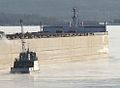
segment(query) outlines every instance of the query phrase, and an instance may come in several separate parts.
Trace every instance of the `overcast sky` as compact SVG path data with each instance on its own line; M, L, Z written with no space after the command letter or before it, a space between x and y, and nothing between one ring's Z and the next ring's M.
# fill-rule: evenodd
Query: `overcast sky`
M0 0L0 13L4 12L5 13L14 13L31 14L38 14L44 16L49 16L64 17L71 16L71 12L73 7L77 7L79 11L79 15L83 18L87 18L86 17L90 18L94 17L98 17L105 18L103 17L109 18L113 17L114 18L120 17L120 0Z

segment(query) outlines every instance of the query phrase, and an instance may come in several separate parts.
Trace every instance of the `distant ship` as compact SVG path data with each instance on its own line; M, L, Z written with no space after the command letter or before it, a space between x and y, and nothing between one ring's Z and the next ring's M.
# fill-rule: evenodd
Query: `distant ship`
M38 28L39 28L39 31L34 32L35 28L34 27L33 32L29 32L28 29L32 29L33 27L34 26L29 26L27 29L27 26L23 26L25 31L26 31L24 34L24 39L28 44L29 42L29 47L32 51L36 51L37 55L39 59L39 63L41 64L54 63L61 62L76 61L94 58L103 58L108 56L108 32L106 29L106 24L100 24L90 25L83 23L85 22L80 23L78 19L78 14L75 7L74 9L73 7L73 15L71 21L66 25L44 25L41 23ZM21 32L17 32L17 33L6 34L6 36L7 40L0 40L0 53L1 61L5 61L4 63L11 65L11 63L13 59L13 57L17 57L19 52L21 51L20 48L21 47L20 45L22 37L22 33ZM19 31L20 31L20 27L18 25L17 27L15 26L8 27L4 26L5 27L1 27L0 29L8 30L11 32L13 32L9 30L15 29ZM18 59L14 62L19 62L20 58L20 55ZM29 52L27 51L26 50L25 55L28 55ZM12 68L16 67L16 65Z
M1 40L4 36L5 38L5 33L2 31L0 31L0 38Z
M12 68L11 66L11 71L9 72L14 73L29 73L35 71L39 71L38 58L36 55L36 52L33 52L29 50L29 47L26 51L25 45L24 36L22 24L22 19L20 22L21 25L22 35L21 43L22 41L22 51L19 56L19 58L16 58L14 62L14 66Z

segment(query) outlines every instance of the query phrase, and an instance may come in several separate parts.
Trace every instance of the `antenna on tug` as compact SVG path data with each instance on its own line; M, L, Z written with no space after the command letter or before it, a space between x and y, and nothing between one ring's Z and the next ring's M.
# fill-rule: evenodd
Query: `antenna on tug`
M25 44L24 35L23 24L23 20L21 18L20 20L21 32L21 38L22 48L22 52L25 52L26 51Z

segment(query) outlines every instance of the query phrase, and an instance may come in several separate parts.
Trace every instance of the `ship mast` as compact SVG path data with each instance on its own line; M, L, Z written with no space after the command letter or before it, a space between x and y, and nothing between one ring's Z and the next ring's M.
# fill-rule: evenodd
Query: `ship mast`
M72 21L72 27L74 31L76 31L77 23L78 16L77 18L77 12L76 8L73 8L73 12Z
M24 35L23 25L23 21L20 19L21 32L21 38L22 48L22 52L26 52L25 44Z

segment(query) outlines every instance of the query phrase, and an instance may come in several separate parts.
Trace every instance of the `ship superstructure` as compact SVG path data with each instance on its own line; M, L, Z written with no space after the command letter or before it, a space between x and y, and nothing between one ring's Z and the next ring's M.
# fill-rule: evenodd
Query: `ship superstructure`
M32 71L38 71L39 70L38 61L38 57L36 56L36 52L30 51L28 46L28 49L26 49L25 45L24 34L22 20L20 20L21 28L21 35L22 33L21 39L22 47L22 51L19 55L19 58L16 58L14 62L14 66L12 68L11 66L11 71L9 72L14 73L30 73Z

